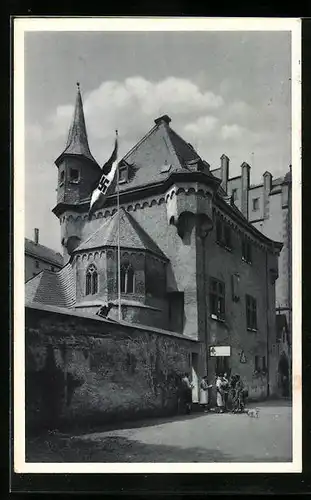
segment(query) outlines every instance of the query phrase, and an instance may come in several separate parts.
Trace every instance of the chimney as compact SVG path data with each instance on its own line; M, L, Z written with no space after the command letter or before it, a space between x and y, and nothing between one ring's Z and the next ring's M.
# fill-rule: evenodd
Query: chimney
M36 228L34 230L34 241L36 245L39 243L39 230L40 229Z
M241 166L241 211L246 218L248 219L248 204L250 181L250 165L245 162L243 162Z
M229 158L224 154L223 154L220 159L221 161L221 168L220 166L221 174L221 180L222 178L221 186L227 194L228 179L229 177Z
M155 122L157 126L158 125L163 122L167 124L168 126L171 121L171 118L167 115L163 115L153 121Z
M272 188L272 176L270 172L266 171L263 175L263 215L264 219L270 218L269 217L269 198L270 192Z

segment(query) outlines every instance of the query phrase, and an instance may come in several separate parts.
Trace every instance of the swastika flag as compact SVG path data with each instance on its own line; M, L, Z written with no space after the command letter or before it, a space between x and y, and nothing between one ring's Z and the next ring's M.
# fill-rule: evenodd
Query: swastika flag
M99 181L98 185L93 192L91 198L88 216L90 217L96 210L102 207L105 203L107 196L109 188L114 181L116 174L118 166L118 159L117 161L118 153L118 132L116 131L115 147L112 154L110 158L104 166L102 175ZM110 167L109 173L106 173L109 168Z

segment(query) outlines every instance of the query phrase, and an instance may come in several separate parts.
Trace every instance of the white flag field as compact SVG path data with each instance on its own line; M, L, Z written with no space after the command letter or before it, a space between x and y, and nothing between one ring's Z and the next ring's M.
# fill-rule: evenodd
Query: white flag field
M98 185L93 192L91 198L89 210L88 214L89 218L97 209L102 208L105 203L108 193L110 187L113 183L115 178L118 166L118 133L116 130L116 136L114 149L112 154L110 158L103 167L103 173L99 181Z

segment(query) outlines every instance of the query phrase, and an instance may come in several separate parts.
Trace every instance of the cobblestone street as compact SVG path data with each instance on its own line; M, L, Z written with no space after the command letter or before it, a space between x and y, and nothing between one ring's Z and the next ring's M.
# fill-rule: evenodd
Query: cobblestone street
M266 462L290 462L292 453L291 433L292 421L292 410L289 402L279 401L258 404L260 418L252 418L245 414L237 415L233 414L197 413L186 416L147 420L126 424L122 428L114 429L110 426L102 430L86 434L74 435L62 434L30 439L27 448L27 461L32 462Z

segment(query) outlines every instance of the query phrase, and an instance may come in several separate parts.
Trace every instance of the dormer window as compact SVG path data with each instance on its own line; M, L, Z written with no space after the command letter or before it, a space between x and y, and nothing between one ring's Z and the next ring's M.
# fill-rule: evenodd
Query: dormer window
M64 184L65 173L63 169L60 173L60 186Z
M91 264L88 268L86 274L86 295L93 295L97 293L98 291L98 274L95 265Z
M124 262L121 266L121 293L134 293L135 289L135 275L134 270L130 263L128 262Z
M70 182L76 183L79 182L79 171L78 169L70 168Z
M119 167L119 184L126 183L128 180L128 167L124 165Z

